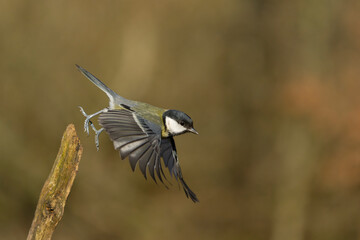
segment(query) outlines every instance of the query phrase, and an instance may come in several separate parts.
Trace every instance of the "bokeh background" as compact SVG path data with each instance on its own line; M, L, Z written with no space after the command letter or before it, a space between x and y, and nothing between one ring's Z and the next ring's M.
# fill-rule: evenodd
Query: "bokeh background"
M0 239L24 239L30 227L39 194L57 153L63 131L70 122L75 124L84 149L79 171L67 203L64 216L54 233L53 239L188 239L311 240L360 239L360 1L261 0L129 1L37 1L13 0L0 3ZM185 179L201 200L194 205L174 183L170 190L143 178L138 170L133 174L127 160L122 162L105 133L101 137L100 151L96 151L93 134L88 138L83 132L83 118L78 109L79 104L90 114L108 105L107 97L80 74L73 64L83 66L124 97L163 107L183 110L191 116L200 135L185 135L175 138Z

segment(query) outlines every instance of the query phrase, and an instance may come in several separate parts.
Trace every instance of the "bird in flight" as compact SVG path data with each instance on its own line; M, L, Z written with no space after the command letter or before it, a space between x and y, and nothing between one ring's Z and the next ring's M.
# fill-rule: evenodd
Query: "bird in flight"
M97 78L89 72L80 66L76 65L80 72L84 75L107 95L109 99L109 107L103 109L93 114L88 115L81 106L80 109L81 113L85 116L84 131L89 135L89 126L95 131L95 143L98 150L99 148L99 134L105 130L114 144L114 148L119 151L122 159L128 158L133 172L137 164L145 178L147 178L147 168L152 179L156 182L156 177L164 184L163 178L166 179L162 166L161 159L163 160L163 164L181 185L187 197L194 202L199 201L195 193L189 187L184 180L178 158L174 140L174 136L189 132L199 134L194 128L192 119L185 113L177 110L169 110L153 106L149 104L136 101L129 100L122 97L109 88ZM101 129L97 130L90 119L98 115L98 119Z

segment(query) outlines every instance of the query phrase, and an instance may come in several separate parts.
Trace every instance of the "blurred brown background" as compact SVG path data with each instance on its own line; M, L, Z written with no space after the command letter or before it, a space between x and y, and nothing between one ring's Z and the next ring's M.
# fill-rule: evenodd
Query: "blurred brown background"
M79 171L65 209L64 217L54 233L54 239L246 239L254 240L360 239L360 16L360 1L240 0L210 1L36 1L1 1L0 6L0 233L0 239L24 239L30 227L39 193L55 159L62 134L68 123L74 122L85 149ZM183 110L191 116L200 135L185 135L175 138L185 178L201 201L194 205L175 184L170 190L143 179L139 171L132 173L127 160L122 162L105 133L101 136L100 151L96 151L93 134L88 138L83 132L83 117L77 108L80 104L90 114L108 105L108 98L77 71L75 63L86 68L122 96L163 107Z

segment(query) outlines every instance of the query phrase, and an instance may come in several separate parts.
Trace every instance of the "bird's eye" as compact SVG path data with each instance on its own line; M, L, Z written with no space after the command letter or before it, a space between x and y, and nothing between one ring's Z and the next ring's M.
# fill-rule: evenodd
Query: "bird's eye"
M185 125L185 122L184 121L180 121L180 125L183 126Z

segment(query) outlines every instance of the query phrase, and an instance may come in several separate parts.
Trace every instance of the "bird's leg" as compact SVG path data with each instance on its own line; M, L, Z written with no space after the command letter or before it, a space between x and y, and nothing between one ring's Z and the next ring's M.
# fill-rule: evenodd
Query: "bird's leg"
M106 108L99 111L93 114L89 115L88 116L80 105L79 107L81 112L86 118L84 124L84 130L89 136L89 124L95 133L95 143L98 151L99 149L99 137L100 133L105 129L103 128L97 130L94 125L90 119L95 116L107 111L108 109Z
M107 111L107 108L101 110L93 114L89 115L88 116L80 105L79 107L81 112L86 118L84 124L84 130L87 134L88 136L89 134L89 124L92 125L93 125L93 124L90 119L95 116L103 112ZM94 130L94 127L93 128Z
M95 133L95 142L97 150L98 152L99 150L99 137L100 133L105 129L103 128L102 128L98 130L97 130L94 125L90 120L90 124L92 128Z

